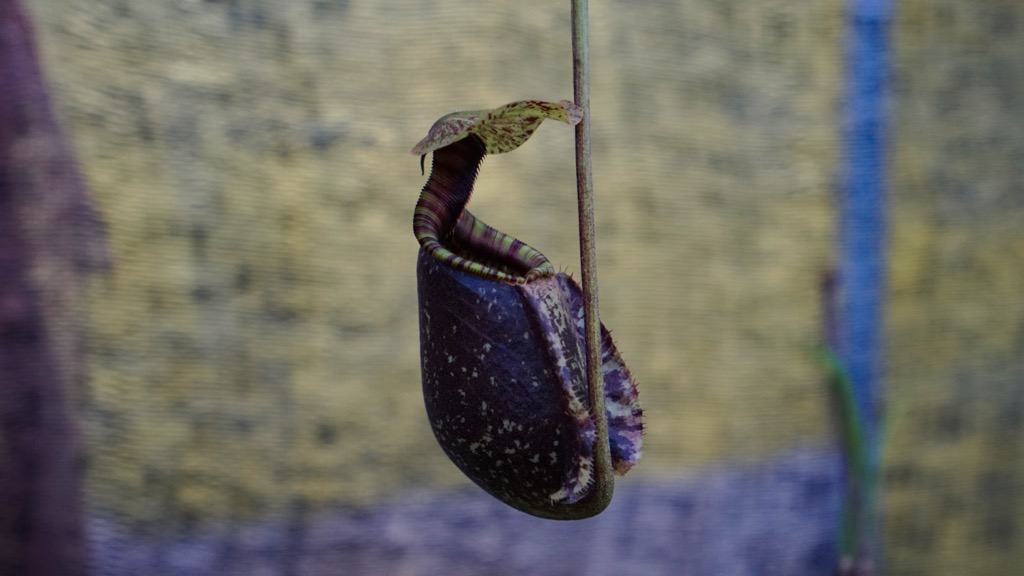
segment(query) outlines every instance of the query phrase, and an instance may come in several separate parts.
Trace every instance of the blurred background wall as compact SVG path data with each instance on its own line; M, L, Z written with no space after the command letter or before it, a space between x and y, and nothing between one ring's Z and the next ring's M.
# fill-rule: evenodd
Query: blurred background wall
M89 283L80 419L88 457L85 491L89 513L140 534L181 533L227 522L238 526L303 510L370 509L412 492L462 490L468 484L437 448L424 417L420 390L411 208L425 179L409 149L441 114L528 98L557 100L572 97L568 2L425 2L206 0L28 0L52 97L107 229L111 268ZM830 2L608 0L592 4L592 97L602 315L639 382L648 422L644 462L621 483L689 477L725 463L760 462L833 443L827 392L812 350L820 337L819 278L832 267L843 71L844 5ZM902 0L893 20L887 336L886 555L892 574L1010 574L1024 559L1024 54L1024 6L1012 0ZM478 216L537 247L570 273L577 265L572 130L550 122L521 151L485 160L472 206Z

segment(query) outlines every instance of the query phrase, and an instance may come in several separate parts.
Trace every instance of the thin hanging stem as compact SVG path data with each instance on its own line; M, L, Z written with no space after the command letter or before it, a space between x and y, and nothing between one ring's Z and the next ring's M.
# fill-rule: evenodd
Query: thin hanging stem
M594 492L589 498L595 514L605 508L612 498L614 483L610 454L601 357L601 335L598 302L598 286L596 270L596 249L591 154L589 33L587 0L571 0L574 101L583 111L583 120L576 125L575 143L582 283L584 301L586 354L589 397L595 429L595 479Z

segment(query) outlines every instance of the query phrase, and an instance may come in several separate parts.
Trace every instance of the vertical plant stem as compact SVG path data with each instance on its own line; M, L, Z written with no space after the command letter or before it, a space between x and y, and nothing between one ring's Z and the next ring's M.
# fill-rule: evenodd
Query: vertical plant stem
M597 512L606 507L612 498L614 483L610 454L601 357L601 338L598 299L598 286L596 270L596 248L591 153L589 33L587 0L571 0L574 101L583 111L583 119L575 128L575 142L582 285L584 299L586 351L588 387L592 416L595 426L595 482L592 504Z

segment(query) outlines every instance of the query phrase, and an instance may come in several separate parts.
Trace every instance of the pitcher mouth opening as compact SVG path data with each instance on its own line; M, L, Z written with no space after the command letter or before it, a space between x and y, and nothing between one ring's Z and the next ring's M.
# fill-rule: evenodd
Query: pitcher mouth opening
M490 254L472 245L452 239L445 247L449 249L455 255L477 264L486 269L499 272L506 276L503 280L511 284L523 285L542 278L554 276L556 272L554 268L550 263L546 262L539 266L529 266L520 260L509 258L503 258L498 255Z

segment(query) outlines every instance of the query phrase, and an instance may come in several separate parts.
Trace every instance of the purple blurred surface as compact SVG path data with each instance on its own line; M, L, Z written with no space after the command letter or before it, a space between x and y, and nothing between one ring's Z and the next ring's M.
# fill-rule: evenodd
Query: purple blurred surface
M723 467L686 479L621 480L611 506L597 518L573 523L536 519L507 507L478 490L447 494L415 493L375 508L316 512L298 507L290 517L251 525L207 528L190 535L134 536L111 519L94 516L88 526L94 573L98 575L325 575L578 575L820 575L833 573L837 558L837 535L841 487L841 463L837 453L804 450L770 462Z
M0 573L22 576L73 576L82 572L84 552L80 490L80 445L73 417L72 401L80 378L78 314L78 273L103 264L102 226L89 201L72 154L55 119L37 55L32 27L18 0L0 1Z

